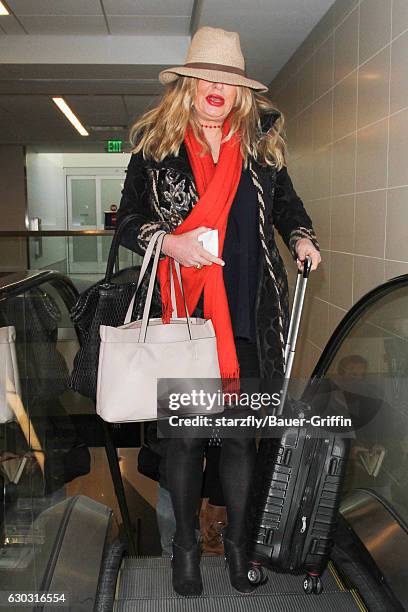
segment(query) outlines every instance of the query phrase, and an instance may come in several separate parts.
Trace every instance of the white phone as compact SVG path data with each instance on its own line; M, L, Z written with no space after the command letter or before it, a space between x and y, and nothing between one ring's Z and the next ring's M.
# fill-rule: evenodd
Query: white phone
M218 257L218 230L214 229L203 233L198 236L198 241L202 242L202 246L207 250L214 256Z

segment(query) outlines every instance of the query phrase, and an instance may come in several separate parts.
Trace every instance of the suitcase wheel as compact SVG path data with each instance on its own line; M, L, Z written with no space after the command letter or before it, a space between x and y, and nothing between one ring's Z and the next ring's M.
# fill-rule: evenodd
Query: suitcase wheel
M305 578L303 584L304 591L308 594L314 593L318 595L322 593L323 589L323 585L319 575L309 574Z
M266 571L261 565L253 564L248 571L248 580L253 584L264 584L267 582L268 578Z

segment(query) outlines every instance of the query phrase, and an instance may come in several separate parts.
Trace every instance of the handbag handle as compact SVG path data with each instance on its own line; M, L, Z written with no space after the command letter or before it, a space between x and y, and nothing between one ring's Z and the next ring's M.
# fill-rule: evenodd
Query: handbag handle
M141 218L140 213L137 213L126 216L123 219L116 229L111 244L108 257L105 275L104 280L105 283L110 283L113 273L115 262L118 252L120 245L120 240L124 231L129 224L134 221Z
M160 254L163 240L167 232L160 230L152 236L145 254L142 265L137 287L129 305L124 324L126 324L130 322L135 300L136 294L151 259L154 247L156 247L151 274L146 298L143 313L140 337L140 341L145 342L153 292L154 284L156 278ZM192 340L191 321L186 302L185 294L181 275L180 264L175 261L175 268L183 298L186 314L186 321L188 328L190 340ZM170 265L170 276L172 281L172 269Z
M178 317L178 311L175 292L174 278L171 263L172 258L169 258L170 282L171 301L173 313L176 318ZM189 314L186 301L182 280L180 265L175 259L174 261L175 268L181 291L185 309L185 312Z
M154 248L158 240L162 234L164 239L165 230L159 230L153 234L150 240L143 259L142 264L139 275L136 289L132 297L124 320L124 324L130 323L136 296L138 290L140 286L149 264L153 253ZM154 266L152 270L151 278L156 276L155 273L153 277ZM161 248L161 243L160 245L159 253ZM150 281L149 284L150 287Z
M165 232L157 238L157 245L154 258L150 280L143 313L142 322L139 341L145 342L149 318L154 284L157 272L158 265L162 243L165 235ZM188 329L189 339L192 340L191 320L187 306L181 274L180 265L176 260L175 263L175 267L183 299L186 315L186 322ZM170 265L170 279L172 276L172 269Z

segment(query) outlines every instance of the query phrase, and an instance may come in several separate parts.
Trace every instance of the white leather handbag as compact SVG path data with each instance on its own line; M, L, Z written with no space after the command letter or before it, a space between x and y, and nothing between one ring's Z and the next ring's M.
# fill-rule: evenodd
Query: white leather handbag
M174 295L174 280L171 273L172 302L174 318L164 325L161 318L148 319L161 248L165 232L161 230L152 236L142 264L137 287L139 287L156 246L152 269L142 319L131 322L131 318L136 292L132 298L123 325L119 327L100 325L101 346L99 356L96 403L96 411L105 421L115 422L145 421L158 419L158 401L165 401L169 394L189 393L193 391L217 394L217 400L212 407L204 401L197 405L183 406L183 414L211 414L223 411L221 382L215 334L212 321L188 316L179 263L174 262L183 297L187 317L177 317ZM161 379L158 393L158 379ZM174 415L179 410L174 407Z
M37 460L44 475L44 454L40 442L21 399L21 385L15 345L16 333L14 326L6 326L0 328L0 424L5 424L16 420L22 432L31 451Z
M6 423L15 420L15 415L12 408L16 398L21 396L20 383L15 344L15 337L16 335L14 326L6 326L0 328L0 424Z

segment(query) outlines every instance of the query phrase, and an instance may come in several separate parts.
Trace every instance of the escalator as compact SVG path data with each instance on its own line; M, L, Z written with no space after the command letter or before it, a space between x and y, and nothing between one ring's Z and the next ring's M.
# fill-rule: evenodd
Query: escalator
M305 611L316 612L320 611L347 612L366 609L352 591L346 588L332 564L323 578L324 592L318 596L305 595L302 584L302 577L268 572L268 582L260 586L249 596L240 594L230 586L227 572L222 557L206 557L201 559L201 570L203 578L203 596L193 601L181 598L174 594L171 583L170 559L154 558L137 558L127 557L121 569L118 578L118 590L114 608L115 612L132 612L136 610L142 612L165 611L169 610L186 611L194 609L203 612L263 612L267 610L274 610L284 612Z
M88 458L84 432L75 426L78 413L92 414L93 406L67 388L66 381L78 343L68 313L78 294L68 279L54 272L0 277L0 309L1 327L15 327L20 384L18 391L22 410L0 420L1 495L0 530L0 609L7 609L6 593L19 592L65 595L65 608L77 611L171 611L196 610L254 611L275 610L292 612L312 610L389 612L408 609L408 371L408 275L391 280L363 297L350 311L332 335L304 391L302 401L312 403L329 383L342 393L345 408L359 423L351 437L352 448L342 500L341 516L331 562L323 577L324 590L320 596L304 594L302 575L286 575L268 571L268 581L248 597L231 589L222 557L203 557L201 563L204 586L203 596L192 600L177 596L172 589L170 559L149 554L138 547L139 538L132 525L116 449L109 427L103 430L112 488L119 503L116 512L100 498L73 492L70 483L80 481L93 467ZM49 321L38 308L39 301L55 319L55 326L48 325L48 340L33 333L35 319ZM27 598L20 610L55 610L55 602L44 599L30 605ZM4 469L5 460L14 459L17 469L23 457L27 460L17 476ZM48 367L48 375L36 380L35 356Z
M346 576L346 583L357 589L370 610L408 610L408 467L408 275L402 275L377 287L361 298L347 314L334 331L317 364L304 394L304 399L310 403L319 393L319 389L329 382L342 390L348 412L354 424L346 478L340 510L341 518L332 557L338 570Z

